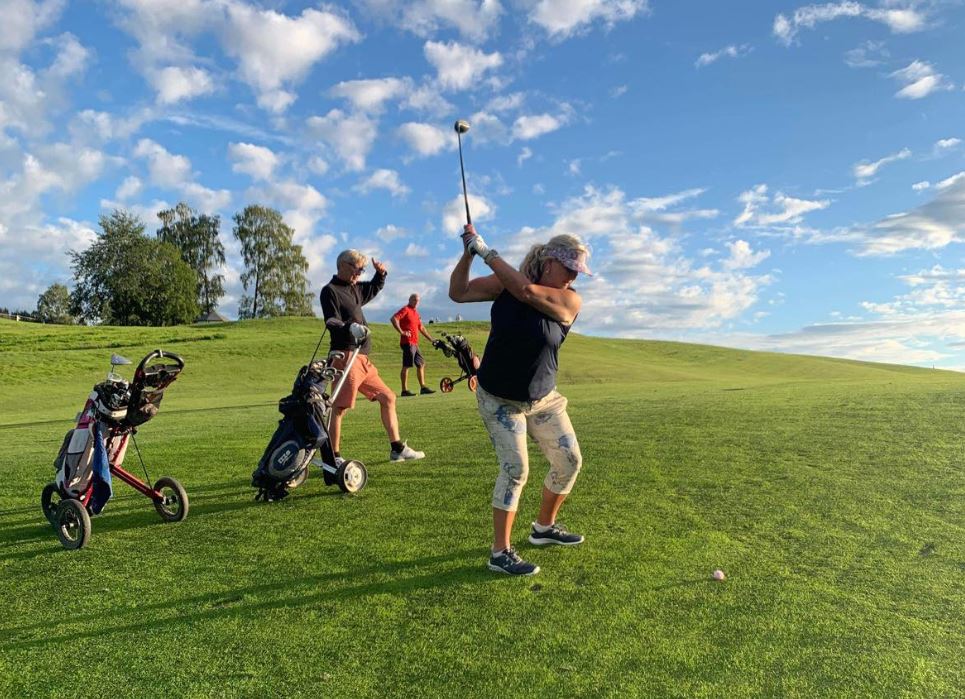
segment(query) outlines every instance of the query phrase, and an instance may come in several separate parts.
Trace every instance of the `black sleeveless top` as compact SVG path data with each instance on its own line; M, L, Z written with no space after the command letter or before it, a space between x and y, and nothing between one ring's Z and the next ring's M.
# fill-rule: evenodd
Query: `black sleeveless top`
M479 382L483 389L499 398L527 402L536 401L546 396L555 388L558 365L558 351L570 328L516 298L505 289L493 302L491 310L491 330L478 373Z

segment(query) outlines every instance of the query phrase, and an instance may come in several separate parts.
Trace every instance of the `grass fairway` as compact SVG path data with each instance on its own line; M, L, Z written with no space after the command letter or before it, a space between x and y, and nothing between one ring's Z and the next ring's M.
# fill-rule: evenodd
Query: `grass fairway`
M490 533L490 496L496 472L493 453L464 382L452 394L399 400L403 435L430 456L418 464L391 465L374 404L362 404L346 418L342 452L369 465L370 484L355 498L324 486L318 473L281 503L255 503L248 479L278 420L276 404L315 345L319 321L281 320L180 328L76 328L0 323L0 559L0 696L361 696L546 697L961 696L965 685L965 537L962 424L965 419L965 376L947 372L675 344L570 337L562 351L560 385L583 448L584 470L560 519L588 540L575 550L535 550L524 542L547 466L535 448L514 540L544 570L535 578L509 579L484 569ZM91 542L83 551L64 552L40 511L39 496L62 438L92 385L103 376L112 349L136 361L156 345L183 354L188 368L167 393L160 414L137 435L152 476L172 475L186 484L192 512L183 524L162 524L149 501L115 480L115 498L94 522ZM389 384L397 387L397 335L387 326L376 326L373 357ZM427 348L430 380L455 372L455 362ZM477 352L484 348L485 326L465 323L442 326L467 332ZM723 584L709 578L718 566L728 573Z

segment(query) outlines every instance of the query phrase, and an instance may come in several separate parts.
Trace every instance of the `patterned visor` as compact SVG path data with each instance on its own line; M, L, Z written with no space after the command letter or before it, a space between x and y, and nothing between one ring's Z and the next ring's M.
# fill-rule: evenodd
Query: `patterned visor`
M557 260L566 267L571 270L593 276L586 262L587 258L586 253L581 251L569 248L559 248L553 247L544 249L544 255L553 258Z

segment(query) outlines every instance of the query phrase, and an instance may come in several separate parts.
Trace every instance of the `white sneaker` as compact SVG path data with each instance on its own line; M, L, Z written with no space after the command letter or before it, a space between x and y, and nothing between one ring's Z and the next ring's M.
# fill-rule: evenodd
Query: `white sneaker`
M403 442L403 446L402 451L390 450L390 461L394 462L398 462L421 459L425 457L425 453L421 451L416 451Z

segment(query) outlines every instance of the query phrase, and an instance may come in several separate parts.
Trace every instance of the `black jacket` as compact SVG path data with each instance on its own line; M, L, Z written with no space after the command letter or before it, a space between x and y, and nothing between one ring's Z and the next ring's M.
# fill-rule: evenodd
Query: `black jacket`
M354 348L354 341L349 331L350 323L368 324L361 308L373 299L384 287L386 275L376 272L371 280L354 284L341 280L336 276L321 290L320 299L323 316L326 322L330 319L336 319L344 324L340 327L328 326L331 337L330 350L349 350ZM367 337L359 353L368 355L371 343Z

